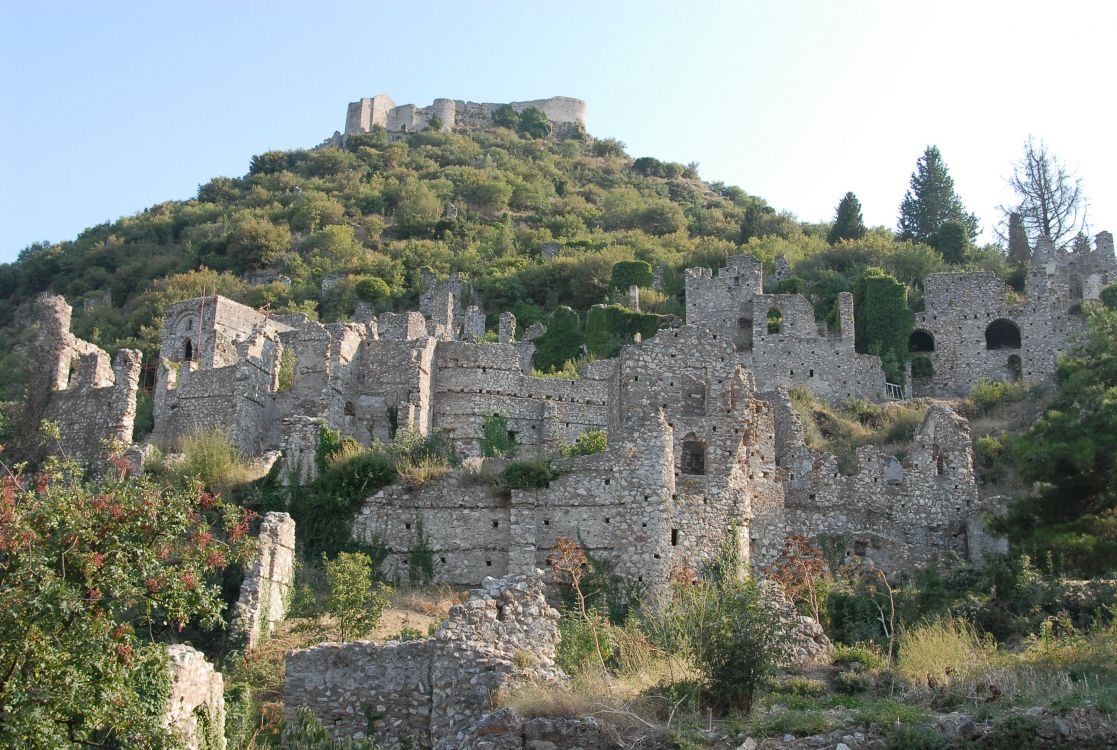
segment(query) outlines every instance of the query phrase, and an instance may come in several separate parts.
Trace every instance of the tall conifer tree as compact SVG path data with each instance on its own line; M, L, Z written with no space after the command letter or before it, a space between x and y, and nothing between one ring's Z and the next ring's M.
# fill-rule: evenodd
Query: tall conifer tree
M861 205L854 193L848 191L840 202L837 208L834 224L827 237L829 244L834 244L840 240L847 239L860 239L868 232L863 221Z
M955 193L953 181L937 147L929 145L917 163L916 170L912 175L909 189L900 206L899 238L932 244L935 235L946 221L955 220L963 223L972 240L977 236L979 229L978 219L975 215L966 211L959 196Z

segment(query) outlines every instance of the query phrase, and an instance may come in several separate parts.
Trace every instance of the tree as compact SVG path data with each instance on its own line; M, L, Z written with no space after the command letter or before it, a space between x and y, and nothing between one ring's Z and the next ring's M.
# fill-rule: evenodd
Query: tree
M867 230L864 224L862 216L861 205L854 193L848 191L837 206L834 224L827 237L828 243L832 245L842 239L859 239L865 236Z
M228 252L230 259L237 270L242 271L269 266L277 262L291 248L291 235L286 225L276 225L264 218L248 215L237 222L230 236Z
M611 271L610 288L625 291L631 286L650 287L654 279L653 271L651 265L644 261L633 260L635 261L620 261L614 264Z
M881 357L884 370L890 382L904 384L905 364L908 358L908 342L914 323L914 316L908 306L906 287L896 279L879 268L870 267L855 282L853 291L855 314L855 344L858 352L876 354Z
M33 478L9 473L0 480L0 748L106 747L165 748L174 745L162 723L169 692L168 664L163 644L152 640L197 619L204 628L220 625L223 606L218 571L230 564L247 562L252 549L248 514L201 489L199 484L163 488L147 478L125 476L126 461L115 458L117 471L93 483L78 481L79 469L52 461Z
M1026 267L1031 259L1031 250L1022 217L1019 212L1014 211L1009 213L1008 244L1008 257L1010 262L1017 267Z
M442 203L437 194L424 183L417 180L409 180L402 187L395 212L395 217L399 226L404 232L413 234L430 230L438 221L442 214Z
M494 111L492 115L492 120L495 125L508 128L514 130L518 128L520 121L520 115L511 105L503 104Z
M1011 542L1037 560L1049 556L1070 574L1089 577L1117 570L1117 312L1106 306L1088 306L1089 340L1085 345L1060 357L1056 373L1061 393L1037 422L1024 434L1010 442L1011 452L1022 478L1039 489L1039 494L1016 502L1003 523ZM1104 291L1103 299L1109 300L1116 296Z
M519 116L519 121L517 129L520 134L535 139L544 138L551 133L552 127L550 120L542 111L534 107L528 107L521 112Z
M966 211L959 196L955 193L953 180L937 147L929 145L917 163L916 171L911 176L910 187L900 206L899 231L900 239L930 243L945 221L956 220L964 225L971 239L977 236L979 230L978 217Z
M1030 137L1024 147L1023 156L1015 166L1009 183L1021 200L1014 209L1001 209L1008 213L1014 211L1020 214L1025 227L1033 241L1042 236L1049 237L1056 247L1066 247L1086 225L1086 202L1082 192L1082 181L1067 170L1059 160L1048 152L1042 141L1037 145Z
M345 642L366 636L377 626L384 610L388 606L391 589L381 583L374 582L373 576L374 568L371 558L363 553L340 552L336 558L325 561L325 571L329 592L325 607L327 612L334 618L340 641Z
M963 262L971 245L967 228L962 222L955 220L948 220L942 224L932 237L930 242L931 246L941 253L943 257L948 263L957 264Z
M552 314L548 322L547 331L535 341L537 347L534 357L534 367L544 372L562 369L567 361L575 359L581 355L585 340L578 314L571 307L559 306Z

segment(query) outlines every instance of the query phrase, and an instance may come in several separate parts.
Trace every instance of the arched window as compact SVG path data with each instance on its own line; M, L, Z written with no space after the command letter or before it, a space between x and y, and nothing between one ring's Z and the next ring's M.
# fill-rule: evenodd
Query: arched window
M935 349L933 335L926 331L921 329L914 330L909 339L909 352L933 352Z
M184 346L183 361L188 362L193 360L193 346L191 341L189 338L185 340Z
M767 313L767 330L769 334L779 334L781 330L782 318L782 314L779 309L772 307Z
M987 350L1021 349L1021 338L1020 331L1016 324L1006 319L996 319L986 328L985 335Z
M1022 378L1022 362L1020 356L1015 354L1009 356L1007 363L1006 368L1012 381L1020 381Z
M682 474L702 475L706 473L705 469L706 447L704 443L696 438L692 433L685 438L683 443L680 464Z

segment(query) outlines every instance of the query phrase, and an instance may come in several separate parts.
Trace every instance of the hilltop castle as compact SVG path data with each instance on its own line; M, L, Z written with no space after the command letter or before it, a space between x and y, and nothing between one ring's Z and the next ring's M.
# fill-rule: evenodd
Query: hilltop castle
M735 525L743 557L761 565L776 559L788 534L842 538L849 554L895 570L947 559L977 559L1001 542L986 536L981 518L994 507L977 495L968 423L941 403L932 403L904 460L861 447L852 472L809 447L786 390L797 384L836 404L854 396L880 402L890 395L878 358L854 351L852 298L842 294L837 332L816 324L811 304L800 294L765 294L759 261L738 255L715 274L704 268L686 272L686 324L666 319L657 336L626 346L616 358L589 362L574 380L530 376L538 324L518 336L514 315L501 313L497 341L485 341L485 314L476 306L464 307L465 280L425 278L421 310L322 325L301 315L269 315L216 295L177 303L165 310L151 442L170 446L195 427L222 428L250 457L279 451L291 482L311 479L320 426L325 424L365 444L388 440L397 430L440 431L461 457L480 456L485 417L501 414L522 456L552 454L590 429L609 433L606 453L561 461L565 472L544 489L503 494L463 473L414 489L394 485L367 500L354 525L354 537L387 545L386 569L405 577L404 553L414 547L420 524L433 551L436 580L473 585L484 576L528 572L541 565L557 536L578 538L627 578L654 587L714 554ZM1093 250L1067 253L1042 240L1035 249L1024 298L1008 301L1005 284L986 273L933 274L926 281L926 309L918 314L910 349L931 362L912 386L919 396L954 397L982 379L1052 381L1057 357L1084 329L1081 307L1117 278L1111 234L1102 232ZM138 353L123 350L112 368L105 352L69 334L69 307L59 298L44 299L37 348L42 416L63 422L64 450L75 459L96 460L104 439L126 440L131 436L138 376ZM778 326L768 325L772 308L780 313Z
M397 106L389 96L381 94L373 97L365 97L348 105L344 135L368 132L375 126L381 126L392 136L400 136L426 129L435 117L442 131L449 132L458 127L491 127L493 114L504 105L495 103L479 103L441 98L435 99L431 106L421 108L411 104ZM542 111L559 131L571 126L585 128L586 103L582 100L566 97L552 97L548 99L507 103L516 113L532 107Z

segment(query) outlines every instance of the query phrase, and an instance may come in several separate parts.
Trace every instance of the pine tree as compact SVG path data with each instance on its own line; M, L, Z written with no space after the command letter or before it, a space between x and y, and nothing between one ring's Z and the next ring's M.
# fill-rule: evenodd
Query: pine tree
M900 206L899 231L900 239L929 243L944 223L949 220L957 220L965 226L971 239L976 238L979 230L978 219L975 215L966 211L959 196L955 193L953 181L937 147L929 146L917 163L916 171L911 176L910 188Z
M854 193L848 191L837 206L834 224L829 233L827 239L828 243L832 245L842 239L860 239L866 234L867 230L864 224L861 209L861 205Z
M1021 213L1011 212L1009 218L1008 243L1008 259L1014 266L1027 266L1031 258L1031 251Z

